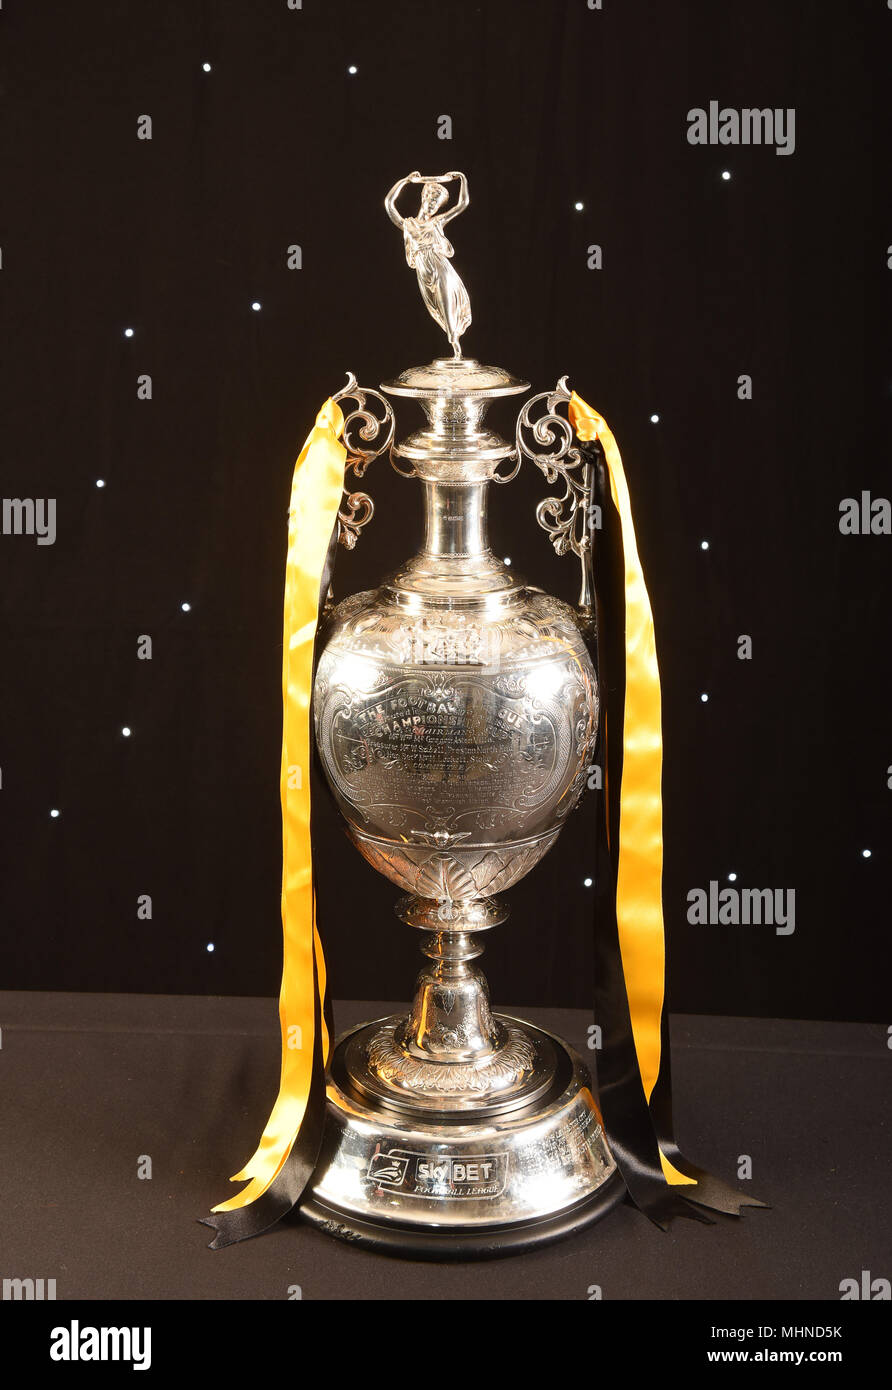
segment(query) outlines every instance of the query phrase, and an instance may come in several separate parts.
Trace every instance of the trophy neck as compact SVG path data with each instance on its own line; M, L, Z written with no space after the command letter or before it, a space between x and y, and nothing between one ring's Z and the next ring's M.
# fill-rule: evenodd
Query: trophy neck
M493 553L489 544L487 515L488 481L462 483L425 480L422 485L425 511L425 537L421 550L384 582L398 600L410 606L418 596L427 602L452 606L465 600L472 604L484 596L500 602L509 602L524 589L524 580Z
M488 536L488 483L448 483L424 481L425 531L423 554L429 557L463 557L471 561L492 558Z
M425 537L422 550L388 581L391 588L405 594L420 593L447 603L486 594L510 595L522 588L522 581L491 553L488 536L488 484L504 461L512 457L515 447L485 426L484 416L492 400L526 391L529 385L498 368L487 367L473 360L438 360L423 368L413 368L381 387L387 394L415 399L427 416L427 424L393 446L392 457L397 471L420 480L424 489Z

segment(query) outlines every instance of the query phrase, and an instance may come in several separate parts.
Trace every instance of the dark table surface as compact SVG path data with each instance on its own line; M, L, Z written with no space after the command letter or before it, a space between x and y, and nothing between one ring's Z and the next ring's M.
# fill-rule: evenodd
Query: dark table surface
M297 1284L304 1299L588 1299L590 1286L599 1285L604 1299L839 1299L842 1279L892 1275L892 1222L888 1198L892 1056L885 1026L676 1015L672 1021L677 1134L688 1157L732 1180L741 1154L752 1158L752 1191L773 1206L711 1225L679 1220L664 1234L626 1203L575 1238L505 1260L441 1265L373 1255L291 1221L252 1241L214 1253L206 1249L212 1233L196 1220L237 1189L227 1182L253 1152L279 1083L277 1004L269 999L93 994L0 993L0 1175L0 1277L56 1279L56 1299L286 1299ZM584 1050L588 1016L576 1010L516 1010ZM394 1004L349 1002L335 1007L338 1030L397 1009ZM152 1179L137 1176L142 1156L151 1158Z

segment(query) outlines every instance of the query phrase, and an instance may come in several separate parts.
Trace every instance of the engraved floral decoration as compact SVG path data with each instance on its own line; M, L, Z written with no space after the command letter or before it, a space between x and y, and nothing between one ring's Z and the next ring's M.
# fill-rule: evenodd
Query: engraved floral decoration
M445 849L470 838L470 832L451 832L443 826L433 830L415 828L410 831L410 837L416 843L441 849Z
M447 672L435 671L426 677L420 688L420 694L426 698L433 700L446 701L455 700L457 696L454 676Z
M528 1038L519 1028L508 1025L505 1044L485 1060L467 1064L453 1063L447 1067L436 1061L425 1061L409 1055L395 1043L392 1027L385 1025L371 1037L367 1045L368 1064L371 1071L384 1082L402 1089L446 1094L483 1093L501 1089L516 1083L533 1069L535 1062L535 1050Z

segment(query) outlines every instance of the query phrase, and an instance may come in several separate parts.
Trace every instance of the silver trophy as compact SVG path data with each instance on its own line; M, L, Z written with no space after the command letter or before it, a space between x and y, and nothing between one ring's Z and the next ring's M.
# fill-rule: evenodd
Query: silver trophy
M511 444L484 426L490 401L527 392L529 383L462 355L460 341L471 321L469 294L455 270L444 227L468 205L467 179L457 172L431 177L415 173L395 184L384 205L400 230L426 306L447 337L454 354L408 370L380 387L387 397L417 400L427 423L397 444L389 401L351 380L339 397L357 402L345 425L349 468L357 475L386 448L397 471L422 483L425 514L424 545L374 591L358 593L328 610L314 690L315 730L321 762L353 842L364 858L403 890L396 915L420 932L424 963L409 1012L363 1024L340 1039L331 1060L323 1150L300 1210L323 1229L359 1243L436 1258L490 1254L530 1246L580 1228L620 1200L625 1190L605 1139L588 1067L562 1040L524 1021L491 1012L486 980L478 964L484 932L508 919L505 895L550 849L585 787L598 731L598 687L585 636L591 625L591 467L581 459L559 405L570 398L565 379L523 405ZM536 514L558 553L575 553L583 571L578 609L533 587L492 553L487 536L488 487L513 479L528 457L561 492L542 501ZM340 516L340 539L350 547L374 510L367 493L347 493ZM418 212L402 216L396 205L411 184L421 187ZM449 206L449 184L458 184L458 199Z

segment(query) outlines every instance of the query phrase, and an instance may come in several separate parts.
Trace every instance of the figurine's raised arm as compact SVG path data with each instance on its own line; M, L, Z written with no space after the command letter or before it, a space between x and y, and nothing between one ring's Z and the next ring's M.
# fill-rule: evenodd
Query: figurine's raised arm
M398 212L396 208L396 201L405 187L411 182L419 182L422 176L415 170L412 174L396 182L387 195L385 201L385 208L392 222L402 231L404 219Z
M440 223L444 224L464 211L469 206L469 196L467 179L463 172L453 171L444 176L444 180L458 179L460 185L459 194L455 204L440 215Z

